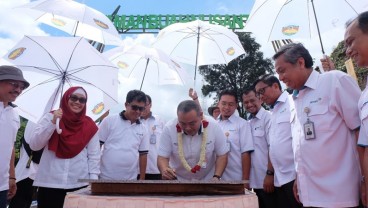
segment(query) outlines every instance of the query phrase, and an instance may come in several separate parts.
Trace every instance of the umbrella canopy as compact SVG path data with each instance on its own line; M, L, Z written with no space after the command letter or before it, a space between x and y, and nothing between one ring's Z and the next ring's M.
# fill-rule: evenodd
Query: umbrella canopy
M39 37L25 36L9 53L4 56L4 59L14 64L22 70L25 76L30 83L30 87L28 88L17 98L16 103L19 107L19 111L20 115L36 123L43 116L44 112L48 112L59 107L61 95L71 86L81 86L85 88L88 94L87 109L87 115L95 120L108 110L110 106L117 104L118 90L118 84L117 77L118 69L108 60L104 57L84 39L79 37Z
M184 70L180 65L159 49L145 47L141 45L136 45L124 51L124 47L119 47L104 53L104 56L108 57L110 61L120 68L119 73L124 76L129 78L133 77L141 79L140 89L142 89L142 86L145 79L153 83L160 85L167 85L171 84L178 85L185 85L186 74Z
M160 49L179 62L195 65L195 68L202 65L221 64L226 64L237 57L245 53L241 43L238 37L235 33L223 26L210 24L199 20L186 23L179 23L173 24L160 31L155 42L153 43L153 47ZM196 74L195 72L194 81L196 78Z
M70 0L38 0L17 8L22 9L36 20L64 31L74 36L79 36L102 43L106 45L121 45L121 38L111 20L107 18L107 16L96 10L83 4Z
M320 35L320 32L328 31L334 28L344 25L346 21L356 16L362 12L368 10L368 1L362 0L279 0L256 0L244 29L245 31L254 33L256 37L270 41L272 40L302 38L309 38L313 35ZM324 52L322 43L321 39L321 44L323 52Z

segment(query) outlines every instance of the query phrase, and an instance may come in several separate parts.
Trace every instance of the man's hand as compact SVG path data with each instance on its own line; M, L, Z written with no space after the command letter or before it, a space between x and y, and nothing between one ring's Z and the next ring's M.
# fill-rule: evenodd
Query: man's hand
M272 175L266 175L264 181L263 188L266 193L273 193L274 191L274 176Z
M175 180L177 179L175 170L169 167L168 167L163 171L162 172L162 179L167 180Z
M331 59L329 59L331 58L325 55L324 57L320 59L322 66L323 70L326 72L333 70L335 70L335 66Z
M366 182L362 181L361 186L361 196L362 204L365 206L363 207L367 207L367 199L366 190L365 183Z
M8 200L14 197L16 193L17 190L16 181L15 179L9 179L9 186L8 197L7 195Z
M188 94L190 98L192 98L194 100L198 99L198 96L196 91L192 88L189 89L189 94Z

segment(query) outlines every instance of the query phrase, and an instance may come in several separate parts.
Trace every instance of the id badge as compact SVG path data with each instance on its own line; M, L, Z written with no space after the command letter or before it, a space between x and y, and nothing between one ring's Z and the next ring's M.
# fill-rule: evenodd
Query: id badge
M304 129L305 137L306 140L313 139L315 139L315 134L314 123L308 120L304 125Z
M227 148L229 151L230 153L231 149L231 144L229 140L227 138L226 144Z
M150 144L156 144L156 135L154 134L152 134L150 138Z

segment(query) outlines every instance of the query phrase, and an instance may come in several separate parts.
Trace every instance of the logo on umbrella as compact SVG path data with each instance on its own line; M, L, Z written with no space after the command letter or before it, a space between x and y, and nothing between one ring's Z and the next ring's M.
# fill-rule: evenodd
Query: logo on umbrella
M109 29L109 26L103 22L99 20L95 19L93 19L95 23L99 26L104 29Z
M65 26L66 24L66 22L60 19L54 18L52 18L51 21L54 25L59 26Z
M129 67L130 66L126 63L121 61L120 60L117 64L118 67L122 69L125 69Z
M286 26L282 28L282 32L284 35L291 36L297 33L298 33L299 29L299 26L295 25L288 25L290 26Z
M8 58L12 60L14 60L23 54L23 52L27 49L23 47L21 47L16 49L15 49L11 52L9 53Z
M231 56L235 54L235 49L232 47L231 47L227 49L226 53Z
M93 108L92 113L96 115L100 114L104 109L104 104L105 103L101 102L99 103Z

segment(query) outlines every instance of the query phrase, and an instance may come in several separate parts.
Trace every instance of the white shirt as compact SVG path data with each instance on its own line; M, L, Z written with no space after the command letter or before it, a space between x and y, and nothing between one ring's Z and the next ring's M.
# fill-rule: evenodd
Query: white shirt
M206 119L210 123L207 127L207 133L208 135L206 143L206 164L201 167L200 171L193 173L185 169L180 160L178 149L178 138L176 127L178 121L177 118L168 122L164 128L161 138L160 147L159 145L158 155L169 159L170 167L176 170L178 180L199 180L206 181L211 179L214 176L216 157L221 156L228 152L225 137L222 131L213 119ZM203 126L202 128L202 132L193 136L183 134L183 150L186 160L191 167L193 167L198 163L200 155L203 131Z
M140 121L145 125L149 132L150 141L149 150L147 161L147 166L146 173L151 174L160 174L160 172L157 165L157 158L158 154L157 153L161 135L164 127L164 123L159 117L155 115L155 116L152 115L146 119L141 118Z
M306 88L300 91L298 95L294 98L295 106L295 110L292 114L291 120L292 122L293 146L297 175L299 197L304 206L321 207L353 207L358 206L359 196L360 173L358 155L356 149L356 140L352 131L360 126L359 112L357 106L360 94L360 90L355 80L348 75L337 70L321 74L313 70L305 84ZM315 135L315 139L305 139L304 126L309 115L309 121L314 122ZM305 113L306 107L309 111L309 114Z
M271 116L270 139L269 153L270 159L274 169L274 184L276 187L280 187L285 184L294 180L296 177L293 154L292 145L292 141L290 119L290 111L294 111L293 107L289 105L291 101L292 103L292 99L285 90L279 97L272 110Z
M227 120L221 120L221 115L217 121L223 132L225 136L226 142L230 142L230 150L228 154L228 162L225 170L222 176L222 180L229 181L238 181L243 179L242 162L242 153L248 153L253 152L254 148L250 125L247 121L242 118L234 114L230 116Z
M100 177L101 179L116 180L137 180L137 176L139 172L139 156L140 152L148 152L149 148L149 134L145 126L138 121L132 124L130 120L126 120L118 115L109 116L102 121L98 133L100 137L100 141L104 143L101 159L101 172Z
M368 105L368 83L367 81L367 85L363 91L358 103L359 115L361 122L359 137L358 144L359 146L368 147Z
M269 136L269 131L271 124L271 114L268 110L267 112L262 106L257 114L249 121L252 131L254 146L254 150L251 154L251 162L250 183L250 187L256 189L263 189L263 185L266 174L268 163Z
M72 158L68 159L64 159L56 157L55 152L48 149L48 142L56 128L52 122L53 114L48 113L43 117L42 117L37 126L31 135L29 142L31 149L37 151L45 147L40 161L38 170L33 185L36 186L52 188L67 189L78 188L89 184L87 183L78 182L78 179L97 179L99 172L99 164L100 150L98 137L96 133L83 150L79 154Z
M29 157L23 145L22 146L20 152L20 157L18 162L15 168L15 173L17 182L21 181L27 178L34 180L37 172L38 166L39 165L31 161L30 164L29 168L26 168L29 158ZM31 135L37 125L37 124L34 123L30 121L28 121L24 132L24 137L25 141L29 144Z
M0 102L0 145L1 149L0 154L0 191L9 190L9 174L11 157L14 146L14 143L16 139L18 129L20 128L20 119L18 113L14 110L12 106L8 105L5 107L3 103L4 102Z

